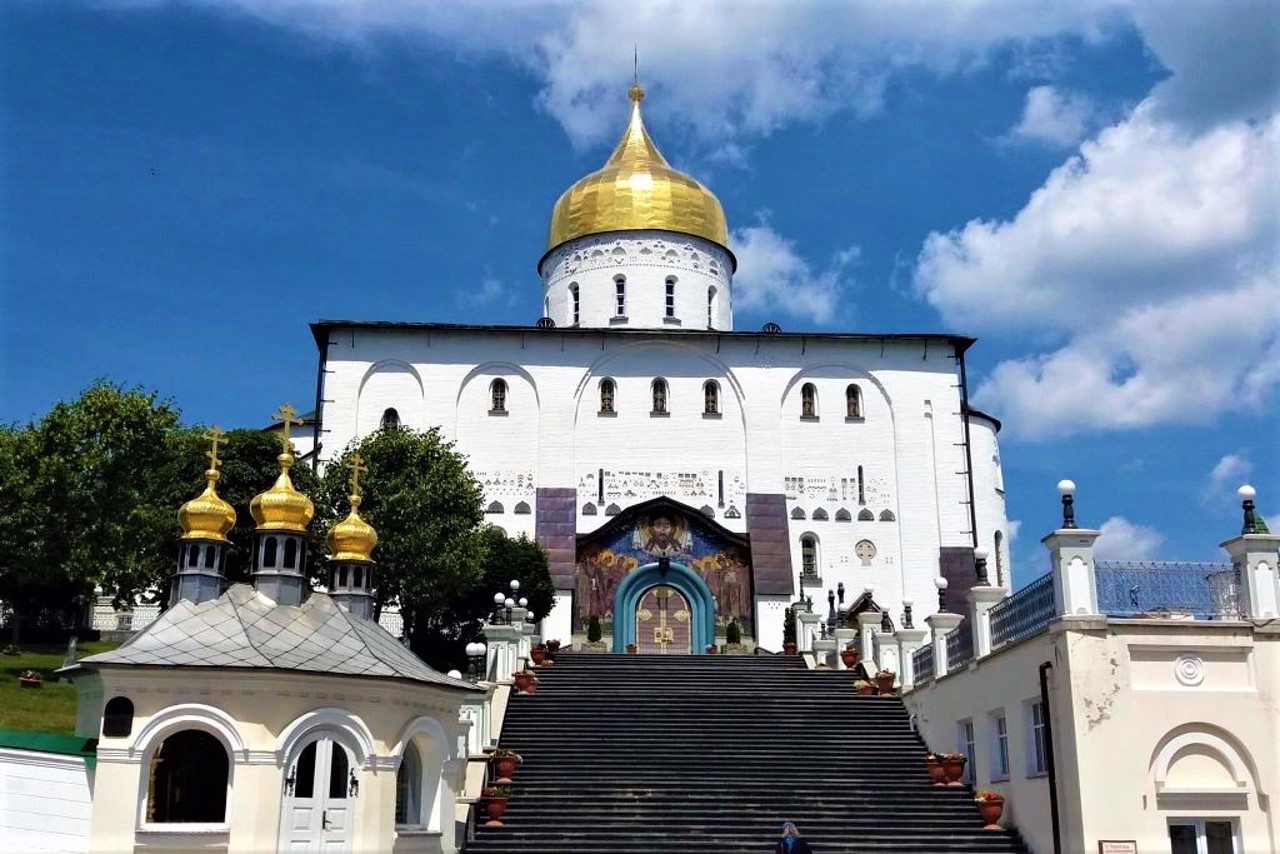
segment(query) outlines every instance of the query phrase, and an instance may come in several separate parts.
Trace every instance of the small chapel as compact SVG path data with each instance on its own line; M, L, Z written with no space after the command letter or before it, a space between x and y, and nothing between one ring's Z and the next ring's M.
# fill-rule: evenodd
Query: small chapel
M88 847L91 852L152 850L441 852L454 850L455 800L466 758L458 754L460 703L483 689L431 669L374 620L377 532L359 515L361 460L350 460L350 513L329 530L329 593L314 591L305 573L306 534L315 506L291 481L293 411L286 405L276 417L283 424L279 477L250 503L255 529L251 584L228 584L223 572L236 510L218 495L220 430L209 430L207 486L178 511L183 534L167 611L116 650L88 657L64 671L79 687L78 734L98 740Z

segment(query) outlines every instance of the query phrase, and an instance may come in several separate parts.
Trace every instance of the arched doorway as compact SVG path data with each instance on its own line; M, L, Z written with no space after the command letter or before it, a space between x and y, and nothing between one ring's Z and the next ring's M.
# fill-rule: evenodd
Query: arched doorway
M664 560L639 567L626 575L618 586L613 597L613 652L622 654L630 643L643 644L638 632L638 618L642 603L651 592L661 588L668 589L682 600L689 615L687 623L689 635L687 650L699 655L715 640L715 601L705 582L686 565ZM673 637L677 637L674 627L675 614L679 609L675 600L668 600L667 625L671 627ZM650 608L653 619L647 622L650 643L655 623L660 623L657 610ZM652 601L657 602L656 593Z
M648 654L687 654L691 652L691 612L688 602L682 594L672 586L658 585L645 592L638 603L636 615L636 641L638 652Z
M354 801L359 792L353 753L332 738L322 737L307 744L289 767L286 776L282 812L280 850L291 852L346 852L352 850Z

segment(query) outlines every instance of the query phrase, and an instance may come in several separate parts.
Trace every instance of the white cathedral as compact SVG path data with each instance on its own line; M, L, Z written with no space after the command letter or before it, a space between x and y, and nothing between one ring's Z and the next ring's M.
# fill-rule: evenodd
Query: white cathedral
M758 330L736 330L733 323L735 260L721 203L706 187L668 164L642 125L643 88L632 86L630 123L606 164L567 189L552 211L546 252L537 264L544 292L542 319L530 326L325 320L312 324L320 365L312 452L320 465L335 458L349 443L386 425L439 429L468 459L485 492L489 521L514 534L528 534L548 549L557 602L541 624L542 637L580 642L597 619L614 651L701 652L736 621L746 637L769 650L782 648L784 610L804 586L823 612L828 591L838 590L845 609L894 612L916 601L920 618L935 610L937 577L946 577L958 604L973 581L975 553L991 555L993 583L1009 580L1006 515L995 419L968 406L964 356L974 339L957 335L788 332L771 323Z

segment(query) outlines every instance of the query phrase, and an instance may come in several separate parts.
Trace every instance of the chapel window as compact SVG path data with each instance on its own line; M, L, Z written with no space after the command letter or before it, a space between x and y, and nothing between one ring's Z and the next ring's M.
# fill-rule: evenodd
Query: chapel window
M290 538L285 541L284 550L284 558L283 562L284 568L292 569L296 567L298 545L296 540Z
M666 279L665 286L665 315L668 319L676 317L675 304L675 297L676 277L672 276Z
M852 419L862 419L862 401L861 392L859 386L855 384L850 384L846 390L846 398L847 418Z
M218 738L201 730L190 729L177 732L165 738L151 761L146 817L149 823L225 823L230 763L227 751Z
M801 548L802 568L803 574L807 577L813 577L817 575L817 539L812 535L805 535L801 537Z
M506 408L508 387L505 380L500 378L493 381L491 387L491 412L505 412Z
M422 817L421 791L422 787L422 763L420 754L411 740L406 747L396 777L396 798L395 819L396 825L409 825L414 826L423 824Z
M618 275L615 279L615 298L616 302L615 309L615 316L623 318L626 314L626 281L625 276Z
M704 385L704 414L709 415L714 415L719 414L719 389L718 385L715 381L709 380Z
M400 417L396 408L387 408L382 415L380 424L383 429L392 429L400 426Z
M216 550L214 546L209 545L205 547L204 558L204 567L207 569L214 569L216 558Z
M117 696L112 698L105 704L102 729L102 737L117 738L127 738L131 733L134 715L134 706L131 700L122 696Z
M652 386L652 414L667 414L668 410L668 386L666 381L662 379L654 379Z
M599 411L602 413L611 413L615 412L615 403L616 383L611 379L603 379L600 383L599 389L600 401Z
M578 283L570 283L569 290L571 308L572 324L576 326L580 321L580 293Z
M710 329L714 324L713 320L715 307L716 287L709 287L707 294L707 325Z
M262 566L265 568L275 568L277 557L278 543L276 537L267 537L264 542L263 547Z
M200 546L197 544L190 544L188 551L188 565L192 567L198 567L200 558Z
M811 383L807 383L802 386L801 393L801 398L802 410L801 417L807 419L812 419L817 417L816 397L816 387Z

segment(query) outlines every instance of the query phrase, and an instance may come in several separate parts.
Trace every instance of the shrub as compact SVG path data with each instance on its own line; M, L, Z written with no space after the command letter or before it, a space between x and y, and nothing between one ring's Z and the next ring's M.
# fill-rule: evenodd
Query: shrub
M742 643L742 634L741 629L735 618L729 622L726 628L726 642L731 645L737 645Z
M588 641L593 643L598 642L602 639L602 631L599 616L593 614L588 618L587 635Z
M1003 800L1003 795L996 791L992 790L981 790L975 793L974 800L978 802L982 802L999 800Z
M502 785L485 786L482 791L482 797L489 799L505 799L509 798L511 794L511 790L510 786Z
M796 643L796 619L794 610L788 607L785 612L783 629L784 635L784 643Z

